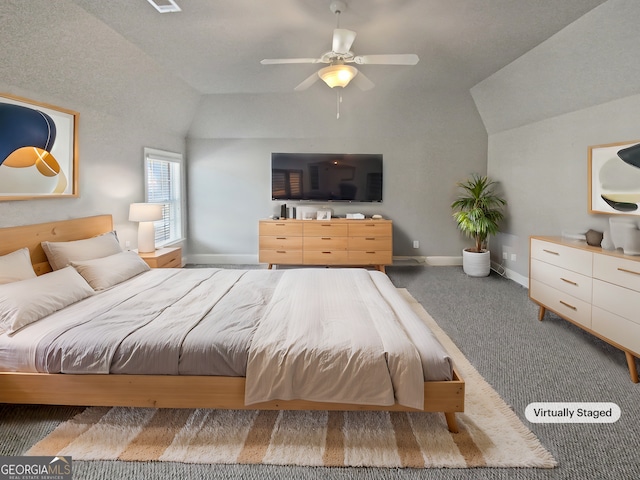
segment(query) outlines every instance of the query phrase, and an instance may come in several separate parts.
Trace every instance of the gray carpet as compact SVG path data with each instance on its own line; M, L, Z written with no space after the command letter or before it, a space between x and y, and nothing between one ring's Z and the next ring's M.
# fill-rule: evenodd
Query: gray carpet
M477 369L523 420L558 461L559 466L554 470L510 469L427 470L356 468L311 468L264 466L218 466L127 462L74 462L75 479L222 479L402 479L614 479L639 478L638 441L640 437L640 384L630 383L624 354L549 313L543 322L537 321L537 308L528 298L528 290L495 274L486 278L469 278L457 267L402 266L388 268L387 272L396 286L407 288L448 334ZM52 430L57 424L78 412L77 408L3 405L0 409L0 456L19 455ZM529 424L523 413L527 404L539 401L580 402L614 402L620 406L623 415L616 424Z

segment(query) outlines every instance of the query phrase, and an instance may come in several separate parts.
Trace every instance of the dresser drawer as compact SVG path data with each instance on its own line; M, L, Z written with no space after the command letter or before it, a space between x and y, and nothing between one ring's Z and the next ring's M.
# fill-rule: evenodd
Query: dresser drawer
M348 252L344 250L335 251L331 250L315 251L309 251L305 250L303 257L303 264L308 265L332 265L347 264L348 260Z
M302 250L293 250L280 249L276 250L259 250L259 262L273 264L302 264L303 257Z
M324 236L320 237L304 237L303 246L304 250L322 251L323 250L347 250L348 246L348 237L339 237Z
M303 237L299 236L260 236L259 239L259 246L260 250L301 250L303 245Z
M633 352L636 356L640 355L640 325L625 318L621 317L595 306L594 305L592 313L592 330L606 338Z
M349 237L348 245L350 250L360 251L367 250L391 250L392 242L391 237L369 236L363 237Z
M259 235L276 236L302 236L302 224L297 222L285 222L261 221L259 224Z
M593 254L588 251L544 241L536 239L531 239L531 257L581 274L587 276L592 276L592 261Z
M392 236L392 227L391 223L387 222L366 221L362 221L362 223L349 223L349 235L353 237L360 236Z
M392 251L374 251L349 251L349 263L353 265L388 265L392 263Z
M348 234L348 225L343 223L335 223L319 221L309 221L303 224L304 237L315 236L342 236L346 237Z
M617 257L606 255L595 254L593 264L593 276L597 278L613 284L620 285L633 290L640 292L640 261L635 261Z
M531 277L556 289L580 299L586 302L590 302L592 294L592 278L580 274L536 259L531 259Z
M632 290L620 287L594 278L593 291L593 305L625 318L635 323L640 324L640 293Z
M536 280L532 279L530 283L530 288L529 293L531 298L563 317L574 321L588 328L591 328L591 304L567 294Z

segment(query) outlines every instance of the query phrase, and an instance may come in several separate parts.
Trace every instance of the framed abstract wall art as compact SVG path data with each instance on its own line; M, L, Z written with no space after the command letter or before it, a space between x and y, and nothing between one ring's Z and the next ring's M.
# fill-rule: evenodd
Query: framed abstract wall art
M588 149L589 199L589 213L603 213L613 215L640 215L640 141L591 146Z
M15 96L0 94L0 200L17 200L39 198L78 197L78 141L77 134L79 113L49 105L35 102Z

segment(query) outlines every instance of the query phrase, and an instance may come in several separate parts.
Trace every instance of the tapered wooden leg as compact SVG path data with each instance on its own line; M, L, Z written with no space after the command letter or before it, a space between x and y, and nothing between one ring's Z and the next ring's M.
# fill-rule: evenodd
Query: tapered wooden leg
M448 430L453 433L458 433L459 431L456 418L455 413L451 412L445 412L444 414L447 422Z
M625 355L626 357L630 375L632 383L638 383L638 374L634 356L630 353L625 351Z
M538 316L538 320L541 321L542 321L544 317L546 312L546 308L542 306L540 306Z

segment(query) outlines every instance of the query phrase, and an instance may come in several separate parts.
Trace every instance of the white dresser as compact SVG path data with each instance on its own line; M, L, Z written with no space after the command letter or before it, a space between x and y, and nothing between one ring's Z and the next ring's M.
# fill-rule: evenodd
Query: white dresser
M540 306L539 320L543 319L547 309L625 352L631 378L634 383L638 383L638 375L634 357L640 357L640 257L624 255L621 251L606 251L598 247L591 247L584 242L567 240L560 237L533 237L530 242L529 297Z

